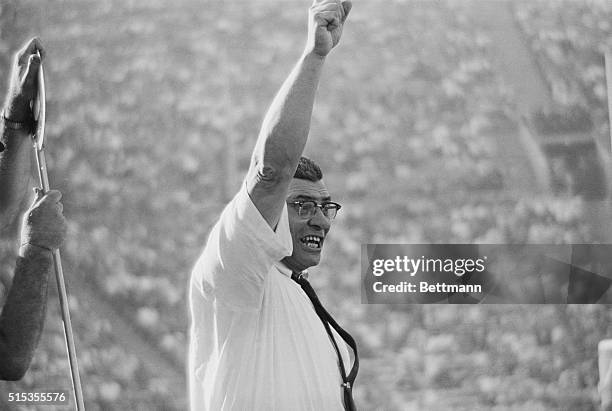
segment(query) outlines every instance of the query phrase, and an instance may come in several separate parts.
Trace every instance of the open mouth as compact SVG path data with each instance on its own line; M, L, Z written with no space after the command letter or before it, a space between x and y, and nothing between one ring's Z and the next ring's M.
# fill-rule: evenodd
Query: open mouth
M310 235L302 237L300 241L308 248L314 250L320 250L323 242L323 237L318 236L314 235Z

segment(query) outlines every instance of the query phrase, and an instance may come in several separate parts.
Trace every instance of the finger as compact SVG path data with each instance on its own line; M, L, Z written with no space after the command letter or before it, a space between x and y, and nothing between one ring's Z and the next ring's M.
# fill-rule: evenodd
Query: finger
M33 200L30 208L34 207L35 204L39 201L40 201L43 196L43 192L40 188L36 187L34 187L33 190L35 194L35 196Z
M352 8L352 3L350 0L346 0L341 3L344 14L344 15L342 19L342 23L344 23L346 20Z
M33 39L35 47L34 53L37 52L39 53L41 60L44 60L46 56L46 51L42 44L42 43L38 37L36 37Z
M39 38L37 37L32 37L26 45L22 50L26 55L36 54L37 51L40 52L42 59L45 55L45 51Z
M31 38L24 47L18 51L17 56L17 61L19 65L24 65L28 63L29 57L34 54L40 53L40 57L44 59L46 53L43 46L38 37Z
M344 8L342 4L341 0L336 0L337 9L339 14L339 18L341 22L343 22L345 18Z
M332 2L333 3L328 3L317 8L317 13L319 13L329 11L340 13L339 8L340 10L338 3Z
M49 190L41 200L41 203L52 203L54 204L59 202L62 197L62 195L60 191L56 190Z
M27 68L23 76L22 83L23 87L26 89L34 90L34 87L36 84L39 68L41 63L41 58L36 54L34 54L29 57Z
M319 21L321 25L325 26L329 26L330 25L333 27L338 25L339 24L339 20L337 10L333 11L327 11L321 12L316 15L317 20Z

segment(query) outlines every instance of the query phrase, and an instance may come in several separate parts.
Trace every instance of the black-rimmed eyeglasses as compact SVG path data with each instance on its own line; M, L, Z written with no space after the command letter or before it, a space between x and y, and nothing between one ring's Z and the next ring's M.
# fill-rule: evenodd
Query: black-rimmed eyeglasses
M316 209L319 208L327 219L332 220L334 219L337 213L341 208L340 204L334 202L328 201L320 203L310 200L302 200L298 201L290 201L287 203L296 209L299 216L303 218L312 218L316 213Z

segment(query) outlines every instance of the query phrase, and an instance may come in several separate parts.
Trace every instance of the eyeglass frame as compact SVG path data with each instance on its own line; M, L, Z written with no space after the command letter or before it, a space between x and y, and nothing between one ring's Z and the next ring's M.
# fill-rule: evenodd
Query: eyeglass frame
M310 215L302 216L302 208L305 203L313 203L321 212L324 217L329 221L333 221L335 218L338 212L342 207L342 205L336 202L330 201L324 201L319 203L314 200L295 200L293 201L287 201L287 204L293 206L297 210L298 216L305 219L314 217L316 214L316 210L317 209L313 208L314 212ZM325 213L329 211L323 208L328 204L332 204L336 207L335 212L333 217L330 217Z

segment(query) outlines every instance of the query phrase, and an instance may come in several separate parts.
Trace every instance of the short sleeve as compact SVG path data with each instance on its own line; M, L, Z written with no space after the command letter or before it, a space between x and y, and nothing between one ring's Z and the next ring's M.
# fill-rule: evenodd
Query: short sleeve
M248 194L245 183L241 189L226 207L211 232L204 250L192 273L192 286L197 288L204 298L212 299L232 309L239 310L257 310L262 304L264 280L274 264L292 253L292 243L288 222L287 207L284 205L276 231L271 228L257 209Z

